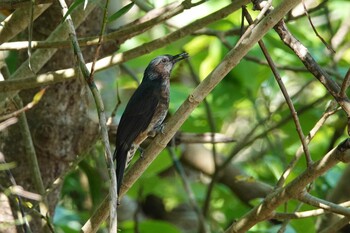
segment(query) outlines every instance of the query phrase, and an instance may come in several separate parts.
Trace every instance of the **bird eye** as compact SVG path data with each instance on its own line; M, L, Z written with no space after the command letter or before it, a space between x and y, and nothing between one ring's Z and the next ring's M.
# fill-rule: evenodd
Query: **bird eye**
M163 62L161 63L166 63L167 61L166 57L165 59L164 57L161 61Z

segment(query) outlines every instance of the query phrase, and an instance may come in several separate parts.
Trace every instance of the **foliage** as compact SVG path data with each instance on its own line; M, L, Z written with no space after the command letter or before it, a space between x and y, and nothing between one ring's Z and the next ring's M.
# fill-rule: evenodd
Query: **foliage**
M216 150L223 160L227 158L247 134L251 134L248 140L255 139L236 154L232 161L250 177L246 182L259 181L274 187L289 163L294 157L301 143L289 109L269 66L265 62L265 58L258 45L252 48L244 59L232 70L225 77L206 98L215 126L214 131L233 138L238 142L216 144ZM171 82L171 92L170 115L174 114L179 107L197 85L189 67L193 68L194 74L202 81L219 65L238 40L241 23L241 12L235 13L216 22L193 34L157 50L124 63L140 81L148 61L160 54L176 54L186 50L190 55L189 62L178 64L173 70ZM79 232L81 227L89 218L108 192L108 177L104 163L104 150L98 141L75 169L65 176L59 204L56 208L54 222L57 232ZM270 55L278 67L278 71L295 107L304 135L308 134L325 112L333 98L322 84L306 69L298 58L280 39L272 29L263 39ZM155 195L161 199L168 213L190 202L189 195L183 186L180 175L163 175L172 167L173 163L168 150L164 150L129 191L127 195L140 205L149 195ZM336 50L341 54L338 58L328 50L312 30L306 16L293 19L286 18L290 32L306 46L319 65L331 71L331 78L341 85L350 63L349 50L346 46L349 42L349 32ZM207 220L212 232L224 232L235 219L239 219L254 206L261 202L261 198L244 202L225 184L218 182L213 187ZM113 67L96 74L95 78L100 87L108 115L111 115L119 94L121 102L113 123L118 122L129 97L137 84L130 74L118 68ZM345 128L347 117L344 111L338 110L327 119L310 143L309 148L313 161L321 160L327 152L336 146L347 137ZM324 4L324 7L309 12L318 32L327 42L331 41L335 33L346 20L350 5L347 1L335 0ZM198 9L194 8L188 11L193 13L193 17L177 16L181 21L168 21L131 38L121 45L119 52L124 52L165 35L181 25L182 21L192 21L198 18ZM122 232L135 232L134 228L139 227L139 232L182 232L186 231L164 219L152 219L146 217L137 222L133 218L120 222L119 226ZM337 186L347 166L338 164L310 185L310 194L320 198L326 198ZM196 202L201 209L204 205L210 181L207 173L185 164L189 182ZM196 133L211 132L206 105L201 103L181 127L181 132ZM318 216L291 220L284 232L316 232L316 223ZM284 205L278 207L277 212L299 212L316 209L300 201L290 200ZM135 4L131 3L110 17L109 21L130 17L143 15L142 10L138 9L136 14L128 10ZM276 232L280 227L280 222L276 224L266 221L256 224L250 232ZM287 179L286 184L292 181L308 168L303 156L293 169ZM230 1L209 1L198 6L203 12L210 13L226 4ZM176 149L176 156L180 158L186 149L186 145L180 144ZM95 115L95 106L91 100L90 109L91 115ZM221 38L220 33L236 30ZM249 5L248 10L253 16L257 15ZM107 223L99 230L105 233ZM206 148L211 150L213 145L205 144ZM136 155L133 162L143 158ZM280 1L273 1L273 6L278 5ZM153 0L153 5L161 3ZM10 66L14 58L11 54Z

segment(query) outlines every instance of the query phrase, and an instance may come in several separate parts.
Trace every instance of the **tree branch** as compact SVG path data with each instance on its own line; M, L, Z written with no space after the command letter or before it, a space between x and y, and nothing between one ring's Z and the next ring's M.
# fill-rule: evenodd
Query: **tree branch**
M24 7L16 10L4 20L1 22L0 33L0 47L5 42L9 41L28 26L31 12L30 7ZM34 6L34 11L33 18L35 19L41 15L50 5L51 7L51 3L47 4L38 5ZM26 42L26 47L28 47L28 42Z
M80 69L92 93L97 108L97 112L99 117L99 121L101 129L101 135L106 157L106 163L109 170L109 174L111 182L110 187L110 195L109 206L111 210L109 232L117 232L117 182L114 164L113 157L111 153L106 122L106 118L103 101L94 80L86 66L82 53L78 44L77 38L74 25L72 19L70 15L68 15L65 20L67 24L70 38L72 42L73 46L74 52L78 59ZM68 8L64 0L58 0L62 8L62 15L64 16L68 13Z
M321 159L313 164L305 171L291 182L283 188L279 188L267 196L263 201L263 202L255 207L241 218L232 224L229 229L226 230L226 233L232 233L245 232L249 230L254 225L259 222L273 217L273 212L276 208L292 198L297 198L301 195L304 195L303 191L307 185L323 174L339 162L341 161L347 163L350 161L350 137L349 139L344 140L341 144L332 150Z
M163 37L144 44L129 50L123 53L120 53L105 57L97 61L96 64L95 70L99 71L127 61L148 53L180 39L205 26L229 15L237 8L232 2L231 4L213 13L195 21ZM34 76L29 70L27 73L12 75L15 78L21 78L21 80L11 80L0 82L0 101L1 99L1 92L7 92L12 91L14 92L5 96L12 96L20 90L43 86L65 81L72 79L77 75L74 68L69 68L55 71L40 75ZM247 4L250 0L240 0L241 4ZM87 64L89 70L91 67L91 62ZM42 50L38 50L37 52ZM33 55L34 58L35 53Z
M31 68L29 68L29 59L22 63L20 67L11 75L9 81L16 79L28 77L28 76L33 77L34 80L40 80L40 77L36 77L36 73L40 71L40 70L49 60L52 56L56 53L57 49L44 49L40 50L36 50L32 55L31 59ZM84 11L79 8L72 13L72 17L74 21L74 24L76 27L81 24L88 15L96 6L96 2L94 3L89 3ZM66 25L67 24L60 24L50 35L46 41L55 41L65 39L67 39L68 35L68 31ZM14 91L10 93L2 93L0 90L0 102L8 98L11 98L18 93L18 91ZM0 85L4 85L6 81L2 81L4 82L0 82Z

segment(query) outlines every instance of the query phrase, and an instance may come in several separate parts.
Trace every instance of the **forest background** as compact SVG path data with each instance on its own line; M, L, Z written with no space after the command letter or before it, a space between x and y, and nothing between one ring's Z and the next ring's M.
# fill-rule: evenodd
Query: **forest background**
M323 1L276 0L272 1L199 1L86 1L78 0L73 2L40 0L34 1L1 0L0 51L0 161L0 232L103 232L114 231L116 227L122 232L318 232L346 232L350 215L349 204L350 191L347 181L350 172L348 126L350 111L350 101L347 96L350 76L350 2L345 0ZM118 122L128 100L142 78L144 70L151 59L162 54L176 54L187 51L190 57L176 66L172 72L170 108L163 134L145 142L143 156L136 155L126 175L122 189L121 205L117 207L118 224L108 217L110 206L115 205L116 197L109 199L108 194L113 192L113 169L109 151L113 149Z

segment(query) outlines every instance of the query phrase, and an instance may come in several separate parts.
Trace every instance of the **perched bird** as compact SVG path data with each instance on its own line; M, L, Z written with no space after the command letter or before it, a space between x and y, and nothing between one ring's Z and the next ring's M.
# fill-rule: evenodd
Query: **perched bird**
M170 74L176 62L188 58L188 53L182 53L174 56L166 55L158 56L151 61L144 72L143 80L130 99L121 118L118 127L116 139L116 146L114 154L114 159L116 159L117 191L119 196L120 189L122 182L125 169L135 153L139 146L149 135L153 135L162 130L162 123L168 111L169 105Z

